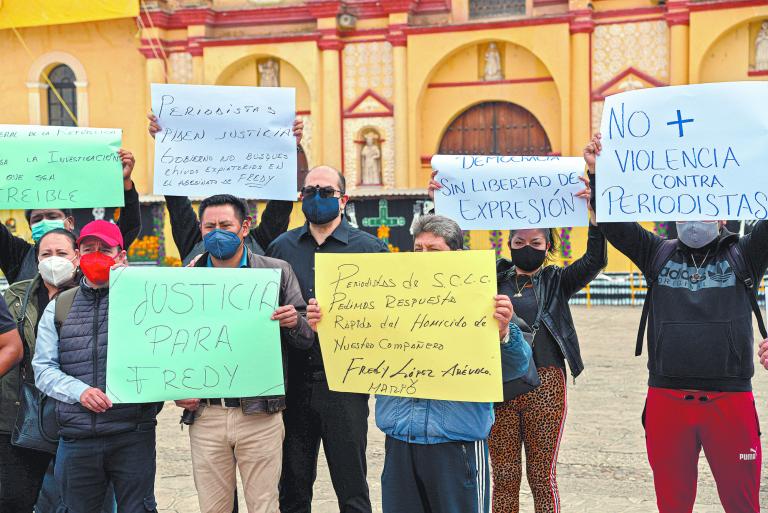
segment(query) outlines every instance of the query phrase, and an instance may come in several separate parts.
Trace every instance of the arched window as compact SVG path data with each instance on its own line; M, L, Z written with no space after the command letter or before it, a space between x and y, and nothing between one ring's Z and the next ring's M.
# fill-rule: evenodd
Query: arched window
M49 72L48 77L50 81L58 92L74 116L77 117L77 98L75 82L76 79L73 70L68 66L64 64L59 64ZM57 96L49 87L47 94L48 118L48 125L59 126L76 126L75 122L66 110Z

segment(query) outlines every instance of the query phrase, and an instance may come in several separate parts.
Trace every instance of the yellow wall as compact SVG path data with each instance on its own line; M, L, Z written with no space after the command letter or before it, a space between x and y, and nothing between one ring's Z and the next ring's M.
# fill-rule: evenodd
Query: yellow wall
M768 1L763 5L754 5L748 7L695 12L690 16L690 78L692 83L721 81L748 80L747 73L750 60L749 55L753 48L750 36L750 25L768 19Z
M18 30L33 55L27 55L11 30L0 30L0 52L3 69L0 81L0 119L4 123L30 124L29 94L26 85L31 66L36 59L54 50L68 53L78 61L86 71L88 96L89 126L123 128L123 146L136 154L137 160L134 178L140 190L149 190L148 170L147 161L141 157L146 143L145 94L145 59L137 50L138 45L136 23L130 19L119 20L22 29ZM41 122L46 123L47 117L43 114Z
M430 171L421 166L421 157L431 155L436 151L440 136L451 119L472 104L487 100L515 98L535 114L545 127L555 150L569 155L571 148L562 144L569 139L570 55L562 50L569 46L569 26L565 23L530 27L525 26L513 29L499 29L416 35L408 38L408 111L416 114L409 117L409 151L410 187L423 187ZM427 84L442 81L478 81L478 46L491 41L504 42L505 66L512 74L528 72L542 73L553 78L551 83L481 86L460 90L428 89ZM518 73L508 62L512 54L523 57L523 68ZM466 77L461 80L451 79L460 76Z
M768 19L768 4L700 11L702 3L692 3L689 25L671 25L669 42L659 36L670 49L651 55L655 40L624 49L619 57L614 49L595 47L596 33L571 31L573 22L617 22L615 28L625 42L625 32L644 19L663 20L665 9L675 14L690 8L683 2L668 2L669 6L649 14L647 10L633 14L632 9L657 8L656 0L592 0L595 13L615 12L616 16L592 18L586 0L571 0L572 20L563 19L555 23L520 24L500 28L471 20L474 29L408 34L407 45L391 47L391 61L382 62L375 80L386 79L394 86L388 91L371 81L350 86L354 91L348 95L338 82L340 60L343 74L347 68L334 45L320 45L316 40L253 44L253 39L240 45L206 46L202 55L192 57L192 83L256 85L258 59L279 58L281 84L297 88L297 110L311 112L310 139L312 164L327 163L341 167L344 151L355 151L355 145L342 138L340 109L348 107L369 87L395 105L395 119L378 118L391 123L394 132L396 188L425 188L430 168L421 163L422 156L434 155L444 132L453 119L468 108L483 101L510 101L532 111L547 133L554 152L578 156L590 133L591 92L630 65L663 83L695 83L766 78L747 76L758 22ZM323 31L321 44L341 38L349 45L384 40L381 28L397 34L401 23L419 21L402 13L358 20L358 31L379 30L372 37L364 33L348 37L330 30L336 26L333 16L296 25L210 28L202 25L179 29L146 28L138 32L136 20L128 19L19 30L32 53L27 55L9 30L0 30L0 54L4 73L0 79L0 123L30 123L41 109L42 99L29 94L30 71L43 54L61 51L75 60L88 82L79 90L87 93L87 105L80 105L80 112L88 111L88 126L116 126L124 130L124 146L136 154L137 164L134 174L138 189L145 194L151 193L152 140L147 136L145 114L149 107L149 83L165 81L165 64L159 59L146 59L140 52L141 39L152 36L166 41L184 42L188 37L229 37ZM488 43L496 41L503 58L505 80L551 77L551 81L429 88L428 85L447 82L479 82ZM431 17L428 24L467 23L468 0L453 0L451 13ZM584 252L586 228L572 231L572 252L576 258ZM626 271L631 264L611 248L609 271ZM489 232L472 233L473 247L490 247ZM246 0L216 0L214 8L239 9ZM615 60L622 63L603 76L593 64L611 66ZM300 208L294 208L292 227L304 222ZM22 215L16 213L19 232L27 230ZM175 254L166 222L169 255ZM9 214L5 212L0 217L3 222Z

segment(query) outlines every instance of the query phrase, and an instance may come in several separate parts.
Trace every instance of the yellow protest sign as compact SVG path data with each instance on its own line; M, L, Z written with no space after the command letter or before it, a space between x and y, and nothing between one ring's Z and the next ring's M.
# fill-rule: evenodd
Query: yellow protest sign
M0 0L0 29L41 26L84 22L119 18L136 17L139 13L139 0Z
M319 336L329 388L336 391L366 393L418 398L479 402L501 401L503 396L498 325L493 316L496 290L495 259L492 251L445 251L445 252L382 254L316 254L316 293L323 315L319 328Z

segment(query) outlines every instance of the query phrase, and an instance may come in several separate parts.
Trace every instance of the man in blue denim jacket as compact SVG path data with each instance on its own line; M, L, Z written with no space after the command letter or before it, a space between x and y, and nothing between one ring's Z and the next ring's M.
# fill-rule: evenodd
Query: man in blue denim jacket
M486 440L494 420L493 404L404 398L388 396L376 396L376 423L387 436L385 444L385 463L382 477L383 513L489 513L490 491L489 458ZM519 328L511 322L513 311L508 296L497 295L495 317L498 323L503 359L507 370L513 369L516 375L504 375L505 380L514 379L526 373L531 354L531 348L525 341ZM442 251L461 250L463 246L463 235L457 223L442 215L421 216L413 225L414 251ZM318 303L313 298L307 309L307 320L314 329L322 316Z

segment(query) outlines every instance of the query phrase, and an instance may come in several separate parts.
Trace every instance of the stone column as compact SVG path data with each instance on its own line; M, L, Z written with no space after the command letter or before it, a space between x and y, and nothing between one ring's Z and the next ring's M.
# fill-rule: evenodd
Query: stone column
M308 0L307 6L312 14L317 20L317 27L322 37L317 42L320 53L320 61L318 82L321 88L320 101L320 111L316 118L313 110L313 122L317 129L313 136L314 159L317 164L328 165L343 171L343 139L341 117L342 117L340 52L344 46L338 35L336 24L336 16L341 10L341 0Z
M590 63L591 59L590 44L591 36L594 29L594 24L591 17L592 11L588 9L579 9L571 12L575 15L570 24L570 61L571 65L570 104L570 140L567 148L564 140L563 149L563 154L578 155L582 147L589 140L591 128L590 117L591 112L590 81Z
M670 85L684 85L689 83L689 12L685 1L670 1L667 6L668 12L664 15L670 30Z
M408 114L408 82L407 71L408 67L407 36L402 29L408 25L408 13L412 3L406 0L387 2L387 10L389 14L389 33L387 39L393 47L394 103L394 115L395 139L394 143L395 157L395 188L408 188L414 186L416 170L411 171L409 167L408 149L409 145Z

